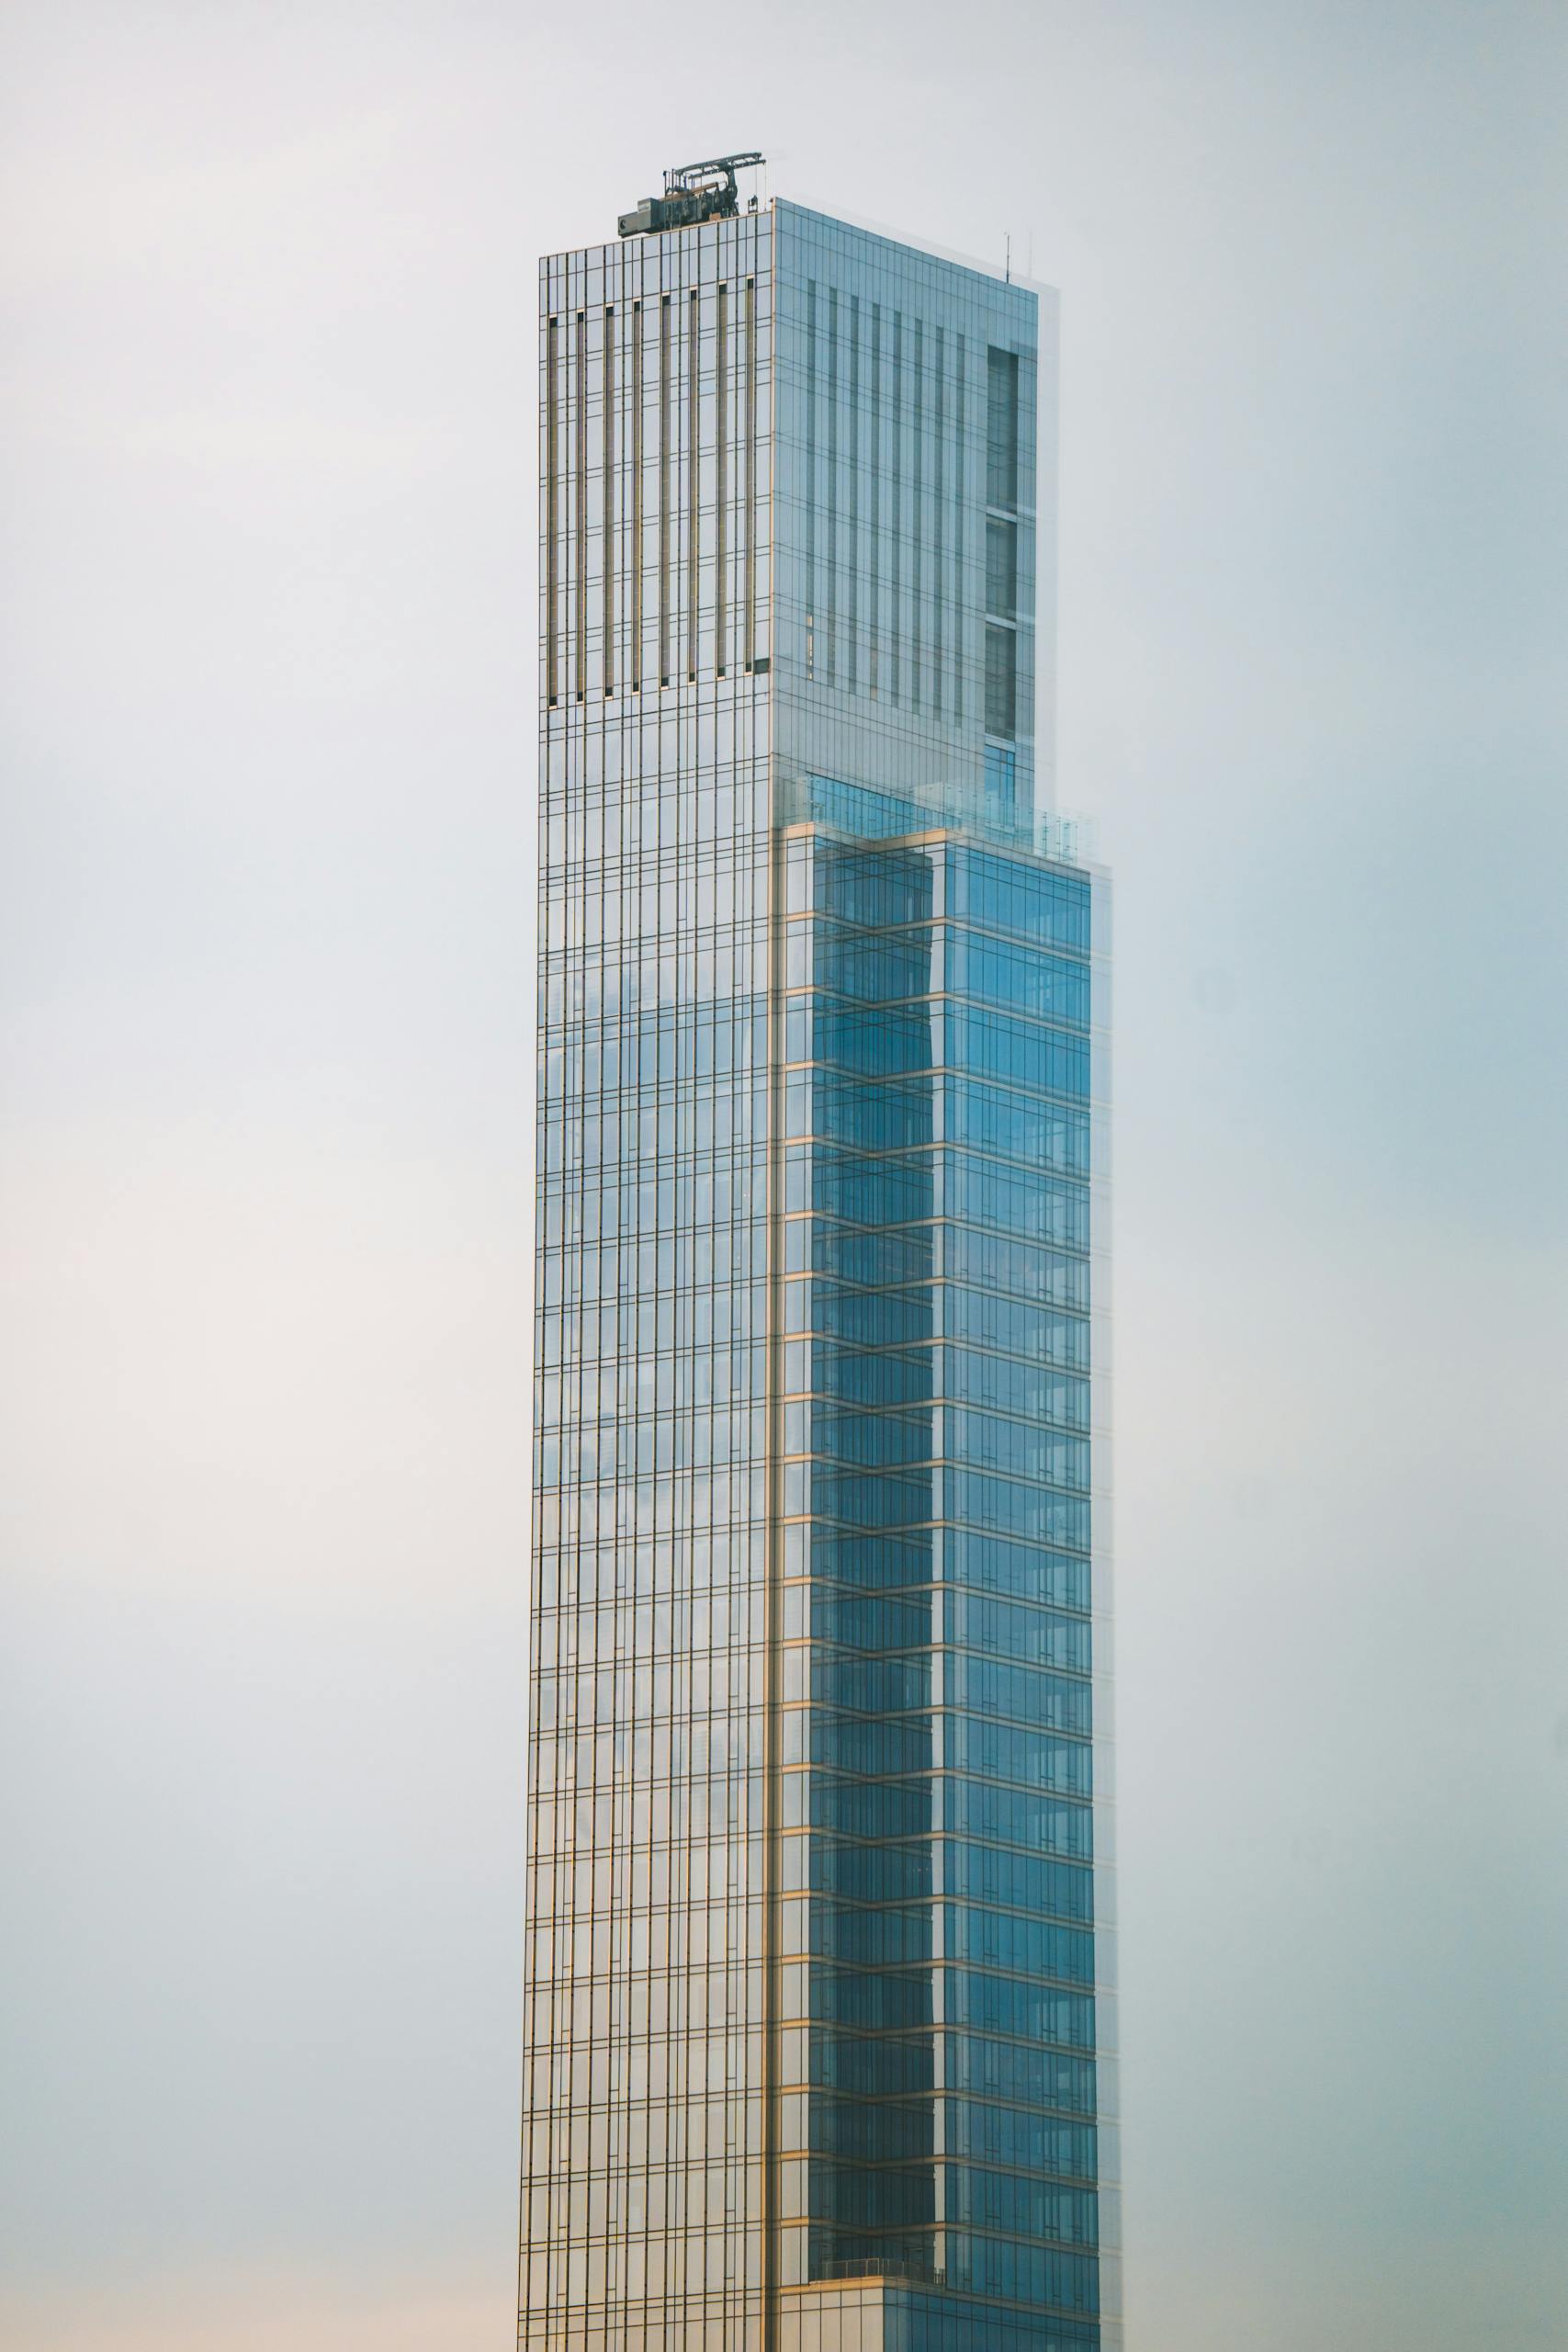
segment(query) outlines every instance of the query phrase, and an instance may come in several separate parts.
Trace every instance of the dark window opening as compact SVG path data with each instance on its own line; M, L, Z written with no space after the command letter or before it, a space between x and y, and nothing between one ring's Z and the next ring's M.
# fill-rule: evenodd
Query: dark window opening
M1015 632L1010 628L987 624L986 634L986 693L985 728L987 734L1010 738L1016 734L1017 669Z
M1010 509L1018 504L1018 357L1014 353L989 346L987 353L987 504Z
M1017 615L1017 524L988 515L986 527L987 559L986 610L992 616L1011 619Z

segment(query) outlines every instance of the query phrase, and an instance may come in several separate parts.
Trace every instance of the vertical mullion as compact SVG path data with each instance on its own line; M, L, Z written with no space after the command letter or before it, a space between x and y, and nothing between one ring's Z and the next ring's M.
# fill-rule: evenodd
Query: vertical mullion
M546 456L545 459L546 599L546 691L548 705L558 702L559 553L558 540L559 495L558 322L551 315L546 324Z
M715 526L716 607L715 659L716 671L723 675L727 665L726 622L727 602L726 565L727 556L726 506L728 475L727 441L728 413L727 377L728 358L728 284L720 280L716 291L716 443L715 469L716 515Z
M610 305L603 312L602 348L602 559L603 691L606 696L614 694L615 681L615 313Z
M754 277L748 277L745 289L745 428L746 448L745 532L745 621L744 662L749 672L755 659L756 492L756 330Z
M859 571L860 442L859 401L860 398L860 299L855 294L849 297L848 412L848 564L846 584L846 683L853 690L858 679Z
M575 320L574 608L575 634L574 657L574 687L577 699L585 699L587 677L587 404L586 313L579 310Z
M693 287L688 299L687 435L687 560L688 576L686 665L688 681L694 680L697 670L700 589L700 455L701 435L700 401L700 291Z
M630 457L631 490L629 578L630 598L629 684L633 693L640 690L642 667L643 589L644 566L643 528L643 391L642 304L634 300L631 311L630 392Z
M661 296L660 311L659 553L660 581L660 685L670 684L671 560L671 297L667 293Z

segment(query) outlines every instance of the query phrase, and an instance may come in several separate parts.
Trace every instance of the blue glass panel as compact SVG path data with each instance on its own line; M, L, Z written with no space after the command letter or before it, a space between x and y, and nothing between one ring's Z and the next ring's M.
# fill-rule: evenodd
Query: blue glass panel
M1096 2233L1089 1513L1089 896L1081 877L956 841L870 851L818 838L787 951L786 1055L804 1065L787 1082L786 1296L784 1511L811 1524L785 1540L790 1576L812 1579L791 1624L813 1643L795 1686L809 1721L793 1750L810 1769L790 1790L791 1867L808 1899L812 1984L810 2259L815 2276L931 2277L941 2245L944 2287L1092 2314ZM918 830L919 804L822 786L840 826ZM1016 2345L1091 2345L1094 2329L1052 2337L1058 2322L1018 2318ZM976 2344L1015 2340L974 2312Z
M1095 2323L1020 2309L1016 2304L976 2303L945 2293L940 2298L908 2288L889 2287L884 2293L884 2352L1098 2352L1100 2332Z

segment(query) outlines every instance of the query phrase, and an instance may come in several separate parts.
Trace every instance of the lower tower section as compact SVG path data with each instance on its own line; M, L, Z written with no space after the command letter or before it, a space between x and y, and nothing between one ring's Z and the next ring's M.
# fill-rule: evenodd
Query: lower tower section
M963 831L923 809L812 778L784 836L782 1164L782 1696L780 2120L781 2347L833 2352L1093 2352L1118 2343L1108 1720L1095 1645L1109 1566L1096 1544L1103 1167L1102 888L1083 866L1037 852L1032 825Z

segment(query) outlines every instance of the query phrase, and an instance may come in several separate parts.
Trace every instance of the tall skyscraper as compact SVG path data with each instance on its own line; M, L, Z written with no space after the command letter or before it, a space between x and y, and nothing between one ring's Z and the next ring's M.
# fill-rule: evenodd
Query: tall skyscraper
M541 265L541 860L537 1422L521 2341L540 2352L1100 2352L1119 2346L1105 1549L1105 887L1050 813L1055 406L1054 298L784 202L741 212L727 164L678 174L607 242Z

